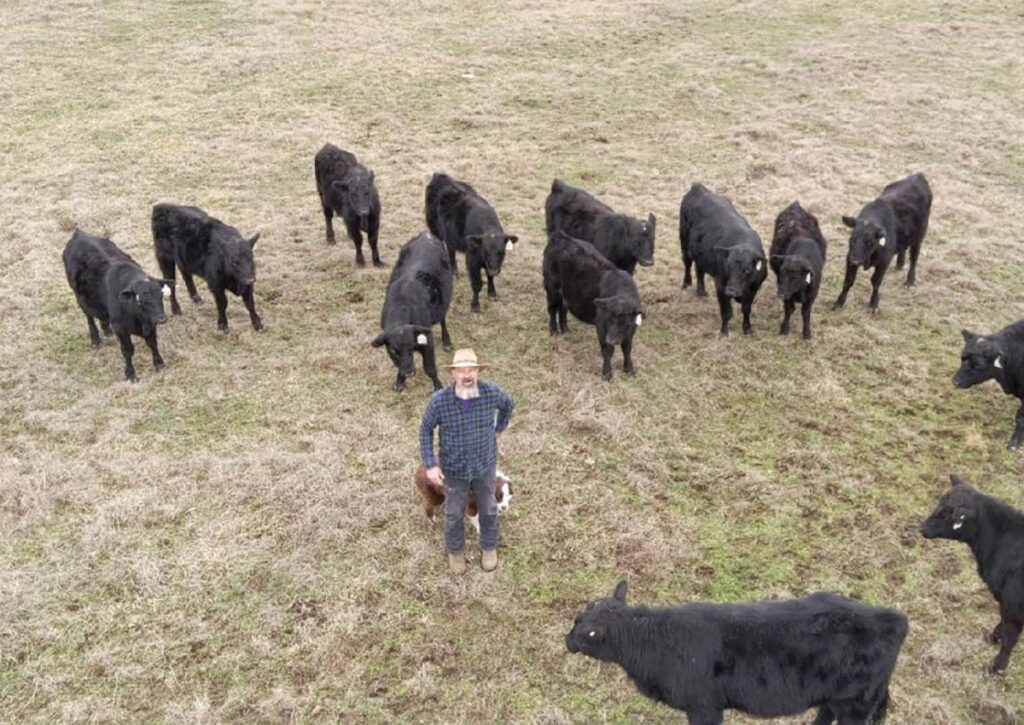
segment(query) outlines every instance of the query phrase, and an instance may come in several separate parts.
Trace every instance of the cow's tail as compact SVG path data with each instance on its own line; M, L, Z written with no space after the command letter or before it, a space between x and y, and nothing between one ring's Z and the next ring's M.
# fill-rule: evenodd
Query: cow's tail
M887 687L877 705L871 718L871 725L878 725L885 720L889 703L889 692Z

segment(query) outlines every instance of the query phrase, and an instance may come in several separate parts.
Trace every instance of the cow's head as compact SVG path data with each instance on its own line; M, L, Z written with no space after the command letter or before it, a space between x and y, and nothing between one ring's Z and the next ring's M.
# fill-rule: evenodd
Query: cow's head
M848 216L842 216L843 223L852 230L849 239L848 263L854 267L859 266L868 269L876 255L882 253L895 244L895 240L888 238L884 227L875 219L863 215L856 218Z
M519 239L517 235L508 235L499 230L480 235L467 235L466 240L468 248L476 253L483 262L488 275L495 277L499 275L506 252L511 250Z
M978 492L959 477L951 474L951 488L942 496L933 512L922 524L921 533L926 538L941 538L964 541L971 541L977 533Z
M619 345L634 334L636 327L640 325L644 316L643 310L635 299L624 295L618 295L612 297L596 298L594 302L596 310L596 323L599 329L604 331L604 343L610 345Z
M380 333L371 343L373 347L385 346L389 356L403 377L411 377L415 375L415 369L413 357L414 352L423 352L433 347L433 339L430 327L408 324L392 326Z
M643 266L650 266L654 264L654 252L656 225L656 219L653 214L649 214L648 219L644 222L638 222L635 238L636 244L636 254L639 264Z
M341 206L349 209L364 222L372 211L374 195L374 173L362 166L352 166L347 172L343 178L334 180L331 186L338 199L342 202Z
M599 660L610 661L614 659L616 652L611 640L610 633L626 616L626 599L627 583L623 579L616 587L611 597L595 600L587 604L583 612L576 617L573 627L566 637L566 648L571 653L579 652Z
M784 300L790 300L811 289L815 283L815 273L806 259L802 257L793 255L773 255L772 260L773 264L777 265L778 273L778 296Z
M754 295L767 275L767 264L762 253L745 247L716 247L715 252L719 259L720 265L724 272L726 296L739 300L745 297Z
M238 235L232 242L227 245L227 271L230 282L228 286L235 294L242 295L251 290L255 282L256 276L256 267L254 259L254 252L261 234L258 233L248 240Z
M148 277L135 280L119 292L122 303L134 307L145 322L152 326L164 324L167 320L163 304L164 295L169 295L173 281Z
M990 379L1000 377L1003 369L1005 356L1001 341L962 330L962 334L965 344L961 352L961 366L953 378L954 384L960 388L968 388Z

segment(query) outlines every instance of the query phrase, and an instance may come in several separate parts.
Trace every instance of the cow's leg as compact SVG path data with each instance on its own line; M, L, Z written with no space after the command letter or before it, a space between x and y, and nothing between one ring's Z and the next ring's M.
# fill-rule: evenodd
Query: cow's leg
M157 334L155 328L145 339L145 341L152 353L153 366L156 371L160 371L166 366L160 354L158 349Z
M330 206L322 203L322 207L325 219L326 231L326 240L327 244L332 245L336 243L336 240L332 221L334 212Z
M183 281L184 281L186 288L194 304L202 304L203 300L198 293L192 274L183 267L179 267Z
M840 294L833 305L834 310L841 309L845 304L848 292L853 286L857 273L857 266L849 263L848 261L842 289Z
M498 296L494 282L494 278L488 271L487 276L487 290L488 298L492 301L498 301Z
M213 289L212 292L214 296L217 309L218 321L218 329L224 331L228 331L228 323L226 314L227 302L227 298L223 289Z
M133 365L132 359L134 352L134 347L129 334L118 332L117 334L125 363L125 379L133 382L137 381L136 371Z
M706 297L707 293L705 285L705 274L699 264L695 265L695 270L697 279L696 292L699 297Z
M1001 619L994 628L991 633L987 635L986 639L989 644L993 645L997 645L1001 642L1002 636L1003 623Z
M255 310L253 286L250 285L242 294L243 303L248 311L253 329L259 331L263 331L263 325L260 317Z
M453 346L446 322L446 316L443 316L440 322L442 334L442 346L445 351L452 351Z
M722 725L722 711L706 710L699 710L691 709L686 712L687 718L689 725Z
M374 214L369 217L368 230L367 234L369 244L371 251L372 264L376 267L385 267L379 255L378 244L379 220L379 215Z
M434 348L431 346L426 346L421 353L424 371L431 380L435 391L441 389L442 386L438 377Z
M1024 404L1023 402L1016 415L1015 426L1014 431L1008 444L1009 450L1017 450L1024 441Z
M693 260L684 249L683 251L684 275L682 288L685 289L692 285L691 267Z
M598 331L601 352L603 361L602 370L602 376L604 380L609 381L613 380L613 374L611 361L614 351L614 346L609 344L605 341L600 329Z
M812 339L811 316L813 302L809 301L801 304L801 311L803 322L803 339L808 340Z
M880 264L875 270L871 276L872 294L869 303L869 310L871 314L877 314L879 311L878 307L880 286L885 275L887 266L886 264Z
M112 330L110 326L109 319L100 317L102 318L99 318L101 331L102 331L104 335L108 336L112 334Z
M87 320L89 335L92 346L97 347L101 346L101 338L94 319L92 316L86 313L85 315Z
M547 294L549 321L549 329L550 335L555 335L562 334L568 331L566 324L564 302L560 290L547 289Z
M741 307L743 318L742 331L744 335L752 335L753 330L750 319L752 304L755 295L748 295L741 299Z
M564 299L562 299L558 312L558 316L560 332L563 334L567 333L569 330L567 323L567 308Z
M789 299L783 300L784 308L784 317L779 330L779 335L788 335L790 332L790 318L795 308L795 302Z
M169 259L158 253L157 259L163 278L169 282L172 314L180 315L182 311L176 296L176 279L175 264L173 258Z
M406 377L399 371L397 375L395 383L393 385L393 390L396 392L403 392L406 388Z
M624 340L621 345L624 361L624 370L625 374L632 376L636 375L631 355L632 347L632 336L627 336Z
M897 251L896 268L897 270L901 270L904 268L907 249L906 247L898 247Z
M718 290L717 294L720 310L721 322L720 337L725 337L729 335L729 323L733 314L731 300L724 292Z
M916 267L922 240L918 240L915 244L911 245L910 250L910 264L907 277L904 285L908 287L914 286L916 279Z
M454 278L459 276L456 261L456 251L453 246L448 246L448 250L450 265Z
M472 299L470 308L472 312L480 312L479 294L483 286L480 268L475 260L470 260L471 254L466 254L466 268L470 281L472 292Z
M346 217L344 220L348 235L355 245L356 249L356 264L360 267L365 267L365 260L362 249L363 241L362 233L359 226L358 218L350 219Z
M989 674L997 674L1005 670L1009 660L1011 652L1017 642L1021 632L1021 623L1017 621L1007 618L1004 613L1002 622L1001 637L1001 647L999 651L988 667Z

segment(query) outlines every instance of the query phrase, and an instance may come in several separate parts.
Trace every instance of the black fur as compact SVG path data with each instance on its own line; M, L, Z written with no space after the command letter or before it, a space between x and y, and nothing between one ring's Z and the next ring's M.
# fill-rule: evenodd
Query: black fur
M251 324L256 331L263 331L263 324L255 309L254 290L256 271L253 255L260 234L245 240L236 228L223 223L196 207L157 203L152 209L152 229L157 260L163 274L170 282L172 314L181 314L181 309L176 297L175 268L179 270L194 304L202 303L191 275L196 275L205 280L215 300L218 316L218 330L228 330L226 290L241 297L249 313Z
M910 253L910 266L905 284L909 287L915 285L916 267L922 241L927 230L932 200L932 192L923 174L916 173L906 178L887 185L879 197L865 205L856 218L843 216L843 223L851 228L846 273L842 290L832 308L837 309L843 307L848 293L854 282L858 267L874 268L871 280L873 290L868 307L872 313L878 313L879 289L893 255L897 256L897 269L902 269L907 251Z
M381 333L371 342L374 347L384 346L398 371L394 388L396 392L404 391L407 378L415 374L413 352L421 353L424 370L432 381L435 390L442 387L437 374L435 352L431 327L440 322L444 349L451 350L452 344L446 324L446 317L453 291L453 276L446 247L442 242L426 231L404 244L390 277L381 316Z
M1017 397L1022 403L1017 412L1015 426L1008 445L1011 450L1017 450L1024 440L1024 320L1020 320L993 334L979 335L965 330L961 331L965 344L961 354L961 366L952 381L958 388L968 388L994 378L1000 385L1005 393Z
M685 712L691 725L720 725L724 709L735 709L757 717L793 716L811 708L819 708L814 725L879 723L884 719L888 702L888 685L908 628L906 616L894 610L869 606L828 593L817 593L803 599L730 604L693 603L669 608L651 609L626 605L626 581L621 581L612 597L591 602L578 617L565 640L568 651L619 664L645 696Z
M633 274L638 263L643 266L653 265L656 224L656 218L652 213L643 221L615 213L607 206L584 191L555 179L545 205L546 222L548 235L559 230L574 238L589 242L603 255L619 268Z
M493 207L468 184L456 180L444 174L435 172L425 191L425 210L428 227L433 235L445 242L449 253L452 272L456 272L455 251L463 252L473 295L470 308L475 312L480 312L479 294L483 286L481 270L487 274L488 298L495 302L498 298L493 279L500 273L507 249L518 241L518 236L505 234Z
M794 202L777 215L770 251L770 266L777 276L778 294L784 305L784 317L779 333L786 336L790 330L790 319L796 304L800 302L803 321L803 339L812 339L811 322L811 311L819 290L826 256L827 244L821 232L816 218L800 206L799 202Z
M640 297L632 277L623 270L619 269L587 242L573 238L558 230L551 234L543 255L543 274L548 306L550 335L568 332L566 308L583 322L596 325L603 361L602 375L606 381L613 378L611 361L615 345L621 345L624 361L624 372L629 375L635 375L631 354L633 337L643 313Z
M999 604L1000 621L988 637L990 644L1000 644L1001 648L987 668L993 674L1004 671L1024 624L1024 514L1006 504L979 492L957 476L950 476L952 487L940 500L935 510L922 525L921 532L925 538L942 538L965 542L970 547L976 560L978 573Z
M732 298L740 302L743 315L743 334L753 334L750 318L752 304L761 285L767 276L768 268L761 240L726 197L714 193L699 183L694 183L682 200L680 208L680 240L684 269L684 289L692 284L691 263L696 267L697 295L706 296L704 275L709 273L714 278L721 317L720 336L727 336L732 315Z
M151 351L154 368L159 372L165 365L158 348L156 327L167 321L163 306L163 288L169 281L149 277L137 263L107 238L95 237L76 229L62 253L67 280L87 320L90 339L94 347L102 344L94 319L99 319L105 335L113 331L119 340L125 363L125 378L132 381L138 379L132 360L134 349L130 336L135 335L143 338Z
M316 154L314 164L318 192L325 218L327 244L335 244L335 237L332 221L333 216L336 212L343 220L348 235L356 246L356 261L358 266L366 266L362 250L362 232L366 232L371 250L373 266L384 267L378 252L378 237L381 208L378 192L375 186L373 172L358 162L354 155L327 142Z

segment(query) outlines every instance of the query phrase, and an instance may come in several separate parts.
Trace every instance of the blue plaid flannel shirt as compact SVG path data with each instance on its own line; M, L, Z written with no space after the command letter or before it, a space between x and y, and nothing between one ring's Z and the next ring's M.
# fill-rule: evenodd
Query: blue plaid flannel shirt
M451 385L434 392L423 415L419 435L421 461L427 469L439 464L434 454L433 433L435 427L439 427L440 465L445 476L461 479L474 478L495 469L497 457L496 434L506 429L515 406L513 399L496 384L478 381L479 395L467 409L463 409Z

